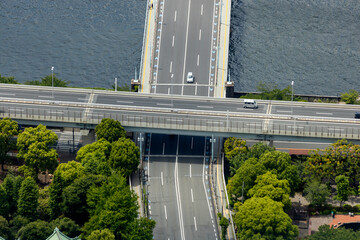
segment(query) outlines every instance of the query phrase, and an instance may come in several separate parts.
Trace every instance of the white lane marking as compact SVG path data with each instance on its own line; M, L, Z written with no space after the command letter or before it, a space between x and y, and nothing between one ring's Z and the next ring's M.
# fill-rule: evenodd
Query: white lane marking
M212 106L196 106L199 108L207 108L212 109L214 107Z
M193 193L192 187L191 189L191 196L192 202L194 202Z
M197 66L199 66L199 54L197 57Z
M174 22L176 22L177 12L175 9L174 18Z
M49 98L51 96L44 96L40 95L37 97L42 98Z
M163 187L163 172L161 170L161 183Z
M185 48L184 60L183 71L183 76L182 80L184 84L183 83L181 94L183 96L185 81L185 71L186 63L187 47L188 40L189 24L190 12L191 0L189 0L188 9L187 26L186 31Z
M165 217L167 221L167 214L166 205L164 205Z
M172 60L170 63L170 74L172 71Z
M172 47L174 47L174 44L175 36L173 36L172 41Z
M182 122L184 120L180 119L172 119L170 118L165 120L170 121Z
M127 119L141 119L144 117L136 116L126 116Z
M178 135L177 147L176 154L175 168L174 173L175 183L176 197L178 209L179 219L180 231L182 240L185 240L183 217L182 214L181 199L179 187L178 172L178 156L179 142L179 138L180 136Z
M333 113L323 112L316 112L316 114L323 115L333 115Z
M190 175L190 179L192 177L191 172L191 165L190 163L189 169ZM191 189L191 191L192 191L192 190Z
M223 122L219 122L209 121L206 123L211 124L221 124L219 125L223 124Z
M280 113L292 113L292 111L282 110L278 110L275 112Z
M203 3L201 6L201 15L203 15Z
M8 108L8 111L22 111L20 112L26 111L24 109L10 108ZM52 111L47 111L50 112Z
M15 93L1 93L0 95L13 96L15 96Z
M205 181L205 177L204 179L205 173L204 175L205 169L205 159L204 157L203 164L203 170L202 177L204 189L206 197L206 199L208 206L209 211L211 219L213 219L213 218L210 205L209 200L209 199L206 188Z
M158 103L155 105L162 106L171 106L171 103Z
M46 111L51 114L64 114L64 112L62 111L50 110ZM23 109L22 111L24 111ZM20 111L20 110L19 109L19 111Z
M118 103L122 103L131 104L135 102L130 101L115 101Z
M199 31L199 40L201 40L201 28Z
M194 215L194 219L195 231L197 231L196 218Z

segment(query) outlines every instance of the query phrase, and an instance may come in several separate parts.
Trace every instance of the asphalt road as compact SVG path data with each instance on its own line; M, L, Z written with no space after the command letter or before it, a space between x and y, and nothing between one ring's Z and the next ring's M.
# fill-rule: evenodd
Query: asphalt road
M214 11L214 6L217 1L193 0L178 1L164 0L159 15L158 21L159 25L156 37L157 41L154 58L154 76L152 84L152 93L157 93L183 95L214 96L212 88L213 84L210 79L211 67L216 63L211 58L213 41L218 41L213 38L214 29L216 32L217 24L214 28L214 22L216 22L218 17ZM187 72L193 72L194 78L194 83L186 83Z
M154 232L154 239L219 239L216 224L216 216L213 210L210 191L208 170L209 158L206 154L208 148L204 137L197 137L153 134L146 140L151 142L147 156L147 162L149 201L149 211L151 218L157 222Z

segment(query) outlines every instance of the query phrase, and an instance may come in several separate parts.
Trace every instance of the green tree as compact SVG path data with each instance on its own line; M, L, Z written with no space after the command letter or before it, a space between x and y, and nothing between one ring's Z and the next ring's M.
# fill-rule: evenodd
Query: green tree
M51 228L54 229L56 227L64 234L69 237L73 238L78 236L81 234L80 230L80 226L73 221L72 219L65 217L61 217L54 220L49 224L51 224Z
M82 161L82 166L83 164L85 173L92 174L96 174L94 175L101 174L107 176L111 176L111 170L107 163L107 159L105 155L101 152L99 151L98 151L86 154Z
M342 93L341 96L341 100L347 104L354 104L356 103L359 96L359 92L353 89L349 90L349 92Z
M112 148L109 159L109 164L114 170L118 170L126 176L129 176L132 172L136 170L139 164L139 158L140 154L139 149L130 139L122 138L117 141L112 143Z
M75 180L73 183L65 188L63 194L64 202L63 207L63 211L66 216L74 220L77 224L83 225L89 218L87 199L87 193L91 186L99 186L104 181L104 177L100 176L88 175Z
M291 91L291 86L288 86L283 89L280 89L277 84L271 83L266 83L262 82L258 84L257 89L257 90L261 92L260 97L261 95L261 99L270 100L281 100L290 101L291 99L292 92Z
M96 126L95 131L97 138L100 139L104 138L106 140L111 143L112 142L116 141L121 138L125 138L126 137L126 133L120 122L112 119L106 118L105 118L101 120L101 123Z
M347 201L350 193L350 189L348 177L347 177L343 175L340 175L336 177L335 180L337 188L337 192L336 199L340 200L340 205L343 201Z
M83 160L87 154L98 152L106 157L107 159L110 155L111 149L111 143L110 143L104 139L99 139L99 140L93 143L85 145L78 150L76 158L79 162L83 163Z
M38 218L42 220L48 221L50 219L51 215L51 210L49 201L50 197L50 194L49 187L46 187L42 189L39 189L39 190L38 209L37 210L38 214Z
M232 158L240 154L246 154L248 150L247 146L246 145L246 141L244 140L232 137L228 138L227 138L224 144L224 148L225 156L230 162Z
M16 143L13 139L13 137L19 133L19 130L18 123L9 118L4 118L0 120L0 160L1 168L4 172L4 164L7 163L8 159L8 155L7 155L10 150L12 150L16 149ZM1 79L1 74L0 77Z
M326 201L326 200L330 195L330 191L325 184L321 184L318 180L314 179L311 180L311 181L307 183L304 190L305 196L306 199L312 204L317 207L322 206Z
M0 83L11 84L18 84L18 81L13 78L15 77L11 76L9 77L1 76L1 75L0 73Z
M330 228L329 225L323 225L319 227L319 231L316 232L305 238L307 240L356 240L360 239L360 232L358 231L354 231L350 229L343 228L343 227L335 229L334 228Z
M222 240L226 240L226 237L227 229L229 225L229 220L225 217L222 216L219 224L221 228L221 238Z
M235 224L238 230L237 235L238 239L242 240L255 239L267 239L271 240L284 239L294 239L298 234L298 227L292 224L291 218L283 211L283 204L275 201L267 197L261 198L254 197L247 200L244 204L239 207L239 212L236 213L235 218Z
M17 157L25 161L25 165L18 170L22 171L25 175L32 175L36 180L38 173L47 171L51 173L55 170L58 163L57 160L58 155L55 150L50 148L55 144L58 138L56 134L48 129L44 126L40 124L35 128L26 128L24 132L20 133L17 140L17 147L19 151Z
M93 231L87 239L90 240L115 240L115 236L114 235L109 229L106 228L102 230L97 230Z
M143 218L136 219L131 223L129 231L126 235L125 239L138 240L150 240L154 239L153 236L153 230L156 224L154 220L142 217Z
M90 188L87 197L87 201L89 206L90 220L84 225L83 230L85 237L89 236L93 231L107 228L114 233L116 239L122 239L124 235L131 231L132 223L137 217L138 204L137 203L137 197L134 192L130 190L124 177L113 173L100 187L94 186Z
M22 172L26 172L26 170L30 169L31 174L36 180L37 178L37 174L41 173L45 174L47 170L49 173L53 173L56 168L58 165L58 155L55 149L49 149L44 142L35 142L30 145L27 152L22 156L24 160L26 166L20 169L18 169L24 171Z
M85 171L84 168L81 163L74 161L70 161L66 163L61 163L57 168L55 172L59 174L61 174L62 180L63 178L63 183L65 187L70 185L74 180L79 178L85 175Z
M320 178L320 180L326 179L327 180L335 181L335 177L339 175L344 175L349 178L350 186L355 188L360 180L360 161L357 160L360 159L360 146L351 143L346 140L339 140L332 144L324 150L318 149L310 152L310 156L308 157L305 165L306 169L306 173L311 174L312 176Z
M32 222L21 228L20 229L17 237L21 239L22 240L34 240L47 239L53 232L53 230L51 224L47 222L40 220L36 220L38 221Z
M266 169L267 170L272 172L276 174L279 180L284 179L285 179L289 182L290 190L291 190L290 195L294 195L295 191L298 187L300 182L300 178L296 166L292 164L290 155L288 153L277 151L268 151L261 155L259 162L263 164Z
M11 227L11 230L14 236L16 236L21 227L26 226L26 225L31 222L26 218L20 215L17 215L9 222Z
M10 227L9 226L8 221L2 216L0 216L0 237L4 238L5 239L13 239L13 238Z
M250 147L249 152L249 157L258 158L258 160L261 156L263 154L267 152L273 152L275 151L275 147L272 147L263 142L259 142Z
M60 172L55 172L53 180L49 187L50 197L49 201L50 211L51 218L54 219L61 215L62 214L63 198L63 191L65 187L64 181L62 177Z
M47 86L52 86L52 82L54 87L67 87L69 83L70 82L62 80L58 78L57 78L55 74L51 75L48 75L45 77L40 80L42 81L36 80L30 81L26 81L25 84L30 85Z
M23 216L31 220L36 219L37 215L37 211L39 194L39 189L34 179L30 177L28 177L22 182L19 194L18 207L18 213Z
M236 172L246 160L250 158L254 158L259 159L262 154L269 151L275 151L275 148L269 146L263 142L259 142L254 145L247 150L249 151L244 152L244 151L240 154L238 154L231 158L230 163L230 176L233 176Z
M0 185L0 216L7 218L9 217L9 204L7 195L5 190L3 186L4 185Z
M253 188L249 190L249 195L252 197L266 197L266 196L275 201L280 202L284 205L284 210L286 211L290 210L291 205L290 196L290 189L289 184L287 180L279 180L276 175L270 172L266 172L265 174L258 176L255 182L256 183Z
M237 201L242 195L242 193L244 193L244 197L245 199L248 195L248 191L255 185L255 181L257 177L257 176L261 175L265 173L265 169L263 165L256 160L258 159L253 158L249 158L249 159L245 161L243 165L237 170L235 175L231 178L229 179L227 187L229 194L229 196L233 199L231 200ZM244 185L244 190L243 188Z
M15 192L19 190L20 189L16 189L15 182L15 177L11 174L7 174L2 185L3 186L6 193L7 202L9 203L9 214L11 214L11 215L15 213L17 209L17 200L15 196L19 194Z

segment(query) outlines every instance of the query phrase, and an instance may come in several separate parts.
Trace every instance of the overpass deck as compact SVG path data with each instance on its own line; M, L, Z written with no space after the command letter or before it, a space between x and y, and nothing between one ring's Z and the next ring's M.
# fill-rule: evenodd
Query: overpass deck
M188 0L180 3L172 0L150 0L147 10L145 25L142 56L141 61L140 84L141 82L140 92L145 93L156 93L180 95L194 95L216 97L225 97L225 91L224 86L227 80L229 36L230 22L231 0L197 1ZM191 71L195 76L195 81L192 85L186 82L186 74Z

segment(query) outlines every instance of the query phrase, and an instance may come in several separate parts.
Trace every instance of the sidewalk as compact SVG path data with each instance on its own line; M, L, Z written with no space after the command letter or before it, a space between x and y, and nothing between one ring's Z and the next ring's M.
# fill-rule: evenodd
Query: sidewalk
M231 0L220 0L221 9L220 14L221 18L220 19L220 29L219 36L220 40L218 50L218 55L217 62L218 60L217 68L216 83L215 88L214 97L225 98L225 84L227 80L228 70L228 56L230 32L230 28L231 6Z
M141 61L139 81L141 81L141 88L140 93L150 93L151 89L151 84L152 70L151 72L152 67L151 62L153 54L155 37L153 36L157 33L155 32L156 26L156 22L158 18L157 14L160 0L148 0L147 3L146 17L144 29L144 33L145 35L143 41L143 51Z

